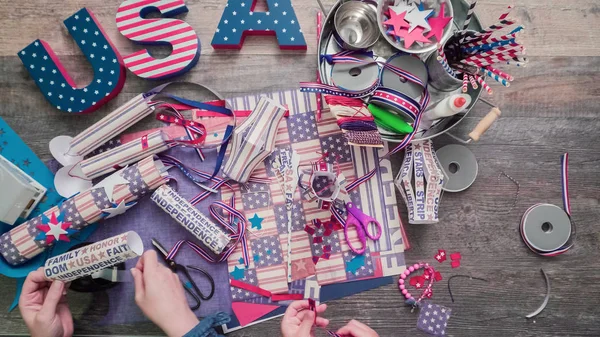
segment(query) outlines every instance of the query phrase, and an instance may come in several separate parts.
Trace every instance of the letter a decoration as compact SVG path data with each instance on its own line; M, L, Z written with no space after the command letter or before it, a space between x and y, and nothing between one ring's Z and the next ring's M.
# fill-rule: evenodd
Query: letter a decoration
M278 43L281 49L306 50L307 46L300 26L296 15L290 0L266 0L268 7L268 12L254 12L257 0L228 0L227 4L211 44L216 49L241 49L246 35L275 35Z
M31 76L48 101L59 110L71 113L87 113L95 111L102 105L118 95L123 87L126 77L126 72L122 58L90 10L83 8L64 21L68 31L90 63L94 72L94 78L88 86L79 89L63 66L50 46L45 41L38 39L20 51L18 55Z
M192 27L184 21L176 19L166 19L189 11L183 0L127 0L122 3L118 10L116 18L117 27L120 33L129 39L139 44L154 45L172 45L172 53L165 58L157 59L153 57L144 49L124 57L126 67L137 76L147 79L160 80L176 76L186 72L196 65L200 57L201 44L196 33ZM146 14L159 10L162 18L152 19L145 19Z

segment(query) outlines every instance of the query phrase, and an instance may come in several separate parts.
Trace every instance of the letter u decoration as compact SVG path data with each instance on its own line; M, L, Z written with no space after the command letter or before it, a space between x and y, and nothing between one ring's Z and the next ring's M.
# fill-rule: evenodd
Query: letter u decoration
M120 93L125 81L126 73L122 58L91 11L83 8L64 21L65 26L93 68L94 77L91 83L84 87L78 87L66 71L59 59L47 42L38 39L20 51L18 55L31 76L47 100L58 109L70 113L91 113Z
M146 49L141 50L125 57L124 61L127 68L137 76L147 79L160 80L176 76L186 72L196 65L200 57L201 44L194 29L184 21L175 19L166 19L189 11L183 0L126 0L119 7L116 18L117 27L120 33L129 39L139 44L154 45L170 45L173 49L170 55L165 58L157 59L151 56ZM148 14L155 11L161 12L161 18L153 19L144 19Z

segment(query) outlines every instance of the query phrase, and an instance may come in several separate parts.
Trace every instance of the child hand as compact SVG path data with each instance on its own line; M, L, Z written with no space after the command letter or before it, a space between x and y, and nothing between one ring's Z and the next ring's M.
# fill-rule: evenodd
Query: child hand
M287 309L282 320L281 327L282 337L314 337L314 333L312 330L313 325L315 322L315 313L309 310L309 305L308 300L304 300L300 301L296 301L290 304ZM317 317L316 322L316 326L325 327L329 324L329 320L321 317ZM316 310L318 314L325 312L327 306L326 304L322 304L317 306Z
M66 300L66 288L64 283L60 281L49 281L44 277L43 266L37 270L29 273L24 283L19 301L19 309L32 337L69 337L73 335L74 329L72 316Z
M360 337L379 337L379 335L372 329L368 326L362 323L355 320L351 320L347 325L339 329L336 333L343 336Z

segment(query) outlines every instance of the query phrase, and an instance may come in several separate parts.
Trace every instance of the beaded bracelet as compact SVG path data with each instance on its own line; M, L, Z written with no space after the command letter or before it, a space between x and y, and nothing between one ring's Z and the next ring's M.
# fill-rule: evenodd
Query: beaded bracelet
M405 297L406 299L405 303L410 306L417 307L419 306L422 299L432 297L432 286L435 279L435 272L434 268L427 263L417 263L412 266L408 267L400 276L399 283L399 289ZM405 286L405 281L411 273L424 267L424 273L425 279L430 280L427 286L418 300L415 300L413 296L409 293Z

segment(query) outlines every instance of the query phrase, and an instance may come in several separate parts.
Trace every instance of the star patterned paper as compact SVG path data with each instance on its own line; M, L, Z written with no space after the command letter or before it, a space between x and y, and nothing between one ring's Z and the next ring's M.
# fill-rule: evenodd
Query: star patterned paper
M55 213L52 213L51 217L49 218L44 215L41 216L41 220L42 224L37 226L38 229L43 232L39 234L36 238L36 240L45 240L47 244L51 244L55 241L64 241L68 242L70 241L68 236L74 233L76 231L70 229L72 223L64 221L64 216L65 215L61 214L57 217Z
M122 58L109 39L104 33L103 29L90 10L83 8L64 21L67 30L88 60L94 72L94 78L88 86L82 88L78 88L55 55L50 46L42 40L36 40L18 53L23 64L47 100L59 110L70 113L92 112L117 95L122 89L125 79L125 69Z
M254 264L258 267L265 267L283 263L283 257L281 247L279 240L277 236L270 236L251 241L251 249L253 253L258 254L260 260Z
M451 314L451 309L440 305L434 304L428 301L423 301L420 311L417 323L417 328L429 334L437 336L445 336L446 334L447 324Z
M257 0L228 0L226 6L211 43L214 49L241 49L246 35L276 35L278 43L281 49L297 49L306 50L307 46L298 20L290 0L266 0L268 8L267 12L255 12L254 10Z

